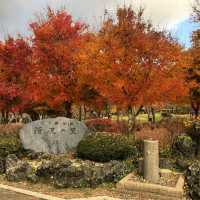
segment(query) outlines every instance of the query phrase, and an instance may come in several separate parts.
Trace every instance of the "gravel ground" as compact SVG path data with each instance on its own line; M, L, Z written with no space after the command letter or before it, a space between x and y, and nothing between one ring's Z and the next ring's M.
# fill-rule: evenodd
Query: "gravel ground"
M163 186L174 187L176 186L178 179L180 175L178 174L174 174L172 173L165 177L160 177L158 184ZM147 181L142 177L136 174L133 174L131 178L132 180L141 182L146 183L150 183Z

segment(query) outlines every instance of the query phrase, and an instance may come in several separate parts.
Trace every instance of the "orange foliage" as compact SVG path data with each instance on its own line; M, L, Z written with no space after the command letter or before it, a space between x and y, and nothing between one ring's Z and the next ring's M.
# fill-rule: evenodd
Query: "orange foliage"
M167 34L156 30L148 23L143 20L143 10L136 14L131 8L118 8L116 22L110 18L104 22L100 30L96 33L91 33L86 30L86 26L78 22L74 22L69 14L65 10L54 11L49 8L47 14L30 25L33 33L28 42L22 38L15 40L12 38L0 43L0 68L1 72L0 77L0 109L10 111L22 111L27 107L38 105L42 105L47 106L55 110L70 110L72 103L83 104L101 110L106 104L114 104L120 109L136 106L171 103L182 103L186 98L188 92L188 88L185 81L185 72L186 60L182 47Z
M92 36L90 41L86 44L86 48L79 55L81 62L79 69L80 79L81 84L87 84L99 94L107 99L111 103L118 105L120 107L125 107L141 105L148 105L174 102L179 103L185 100L185 96L187 96L188 88L185 82L185 72L184 74L185 61L182 47L168 35L163 32L159 32L153 29L151 25L145 22L142 17L143 15L143 10L137 14L130 8L120 8L117 13L117 20L116 24L113 20L109 19L104 23L98 34Z
M32 38L33 58L34 62L31 68L31 78L29 83L28 88L30 95L30 99L39 104L47 104L51 108L58 109L62 109L66 101L69 103L73 102L76 97L75 91L77 86L76 82L77 78L75 75L75 70L78 61L75 58L76 54L82 46L83 42L83 33L85 29L85 25L78 22L73 22L71 16L66 12L62 10L55 12L49 8L46 18L43 18L35 22L30 25L34 34Z

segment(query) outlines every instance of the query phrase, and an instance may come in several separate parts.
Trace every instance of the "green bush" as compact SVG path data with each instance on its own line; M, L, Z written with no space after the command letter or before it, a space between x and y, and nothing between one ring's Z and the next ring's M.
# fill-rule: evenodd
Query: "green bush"
M192 139L191 137L186 135L181 135L183 136L178 136L175 140L173 145L173 149L172 151L175 156L180 156L188 158L191 158L195 156L196 148L196 144Z
M195 120L191 121L187 121L186 124L186 133L191 136L194 140L198 140L200 137L200 121L198 120Z
M188 169L186 173L186 180L188 188L188 192L190 196L193 200L199 200L200 198L200 161L195 161Z
M162 119L163 118L171 118L172 116L172 114L168 112L161 112Z
M197 144L196 153L197 158L199 158L200 160L200 120L193 120L191 121L187 121L186 124L186 133L191 136L191 137L196 143Z
M21 143L19 139L19 138L12 136L0 136L0 156L1 158L5 158L7 155L12 154L16 154L21 151L22 148Z
M113 160L124 160L128 158L129 157L137 157L138 153L133 137L129 136L115 135L111 135L107 133L96 133L96 134L89 136L80 142L77 148L77 155L79 158L86 159L99 162L107 162Z
M135 145L138 151L138 156L140 157L144 156L143 155L144 141L140 139L139 139L135 141Z
M127 122L123 121L118 122L110 119L106 119L98 118L96 119L87 120L86 122L85 122L88 128L93 132L101 132L118 133L128 133L128 127Z

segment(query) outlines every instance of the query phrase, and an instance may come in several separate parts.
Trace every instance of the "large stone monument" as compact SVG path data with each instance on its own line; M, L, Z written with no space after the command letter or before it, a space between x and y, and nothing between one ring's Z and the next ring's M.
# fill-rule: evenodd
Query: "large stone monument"
M158 141L148 140L144 140L144 174L144 178L150 182L153 183L157 183L159 180L159 146Z
M32 151L39 152L50 153L54 154L65 153L69 151L75 150L78 144L82 139L88 135L89 135L89 131L85 124L79 121L74 119L70 119L62 117L58 117L58 118L47 119L35 121L25 125L24 126L20 131L20 138L25 149L34 150Z

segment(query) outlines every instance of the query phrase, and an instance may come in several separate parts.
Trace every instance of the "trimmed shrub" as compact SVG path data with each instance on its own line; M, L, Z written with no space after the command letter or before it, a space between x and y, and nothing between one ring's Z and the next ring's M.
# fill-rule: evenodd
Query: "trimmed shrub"
M200 159L200 121L198 120L194 120L192 121L187 121L186 124L186 133L192 137L193 141L195 141L197 143L196 154L199 159Z
M177 136L182 135L185 131L185 127L184 120L185 119L181 118L175 117L177 118L170 118L161 120L159 124L159 127L161 127L165 128L170 132L171 136L171 141L173 141Z
M186 128L186 133L192 137L193 139L197 139L200 138L200 122L199 120L195 120L193 121L189 121L185 122Z
M77 148L77 155L79 158L86 159L99 162L107 162L113 160L124 160L128 158L129 157L134 157L136 158L138 154L137 148L136 148L134 139L131 136L113 135L106 133L96 133L95 135L89 136L80 142Z
M0 125L0 156L1 158L5 158L7 155L12 154L17 154L22 151L22 146L19 137L19 131L22 127L22 124L9 124L5 125Z
M166 119L154 124L148 123L143 124L139 126L138 125L135 133L136 139L136 140L140 140L149 139L158 140L159 142L160 151L162 152L165 151L165 152L169 150L173 144L176 137L183 134L184 132L185 127L182 119L177 118L174 118L170 119ZM167 155L169 153L168 151Z
M121 121L119 122L109 119L90 119L92 120L88 120L85 122L87 126L91 131L96 132L102 132L119 133L128 133L128 127L126 122L125 121Z
M16 123L12 124L0 125L0 136L12 136L19 137L19 131L22 127L24 125L20 123Z
M171 142L171 133L165 128L159 128L149 127L147 126L143 128L139 131L136 131L136 139L139 140L144 141L142 140L148 139L157 140L159 141L159 145L160 149L163 149L167 147Z
M172 116L172 114L168 112L161 112L162 119L163 118L171 118Z
M188 169L186 173L186 179L188 188L188 192L190 196L193 200L199 200L200 198L200 161L195 161Z
M178 136L175 140L173 146L173 154L176 156L180 156L184 157L191 158L195 156L196 147L196 143L194 143L191 137L186 135L181 135L183 136Z
M21 144L20 139L16 138L18 137L9 136L11 137L7 136L0 136L0 156L1 158L5 158L7 155L11 154L15 154L19 153L22 149L22 145Z

